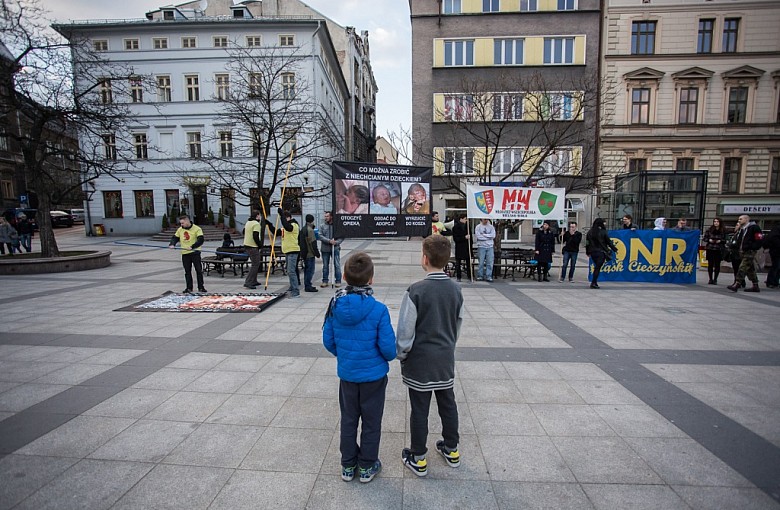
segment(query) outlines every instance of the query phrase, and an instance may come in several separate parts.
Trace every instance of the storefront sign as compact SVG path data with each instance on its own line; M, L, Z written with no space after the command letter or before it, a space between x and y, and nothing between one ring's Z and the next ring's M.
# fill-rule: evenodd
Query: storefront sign
M780 214L780 204L740 204L738 205L723 205L723 214Z

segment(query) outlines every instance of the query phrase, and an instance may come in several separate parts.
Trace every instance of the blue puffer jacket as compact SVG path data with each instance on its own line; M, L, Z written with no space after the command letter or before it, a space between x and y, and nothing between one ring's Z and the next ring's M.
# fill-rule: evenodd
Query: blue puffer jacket
M337 373L340 379L350 382L358 383L376 381L385 376L389 370L388 362L396 358L395 334L391 324L389 312L386 306L371 296L362 296L358 294L348 294L332 301L331 313L327 315L323 327L323 343L326 349L337 357Z

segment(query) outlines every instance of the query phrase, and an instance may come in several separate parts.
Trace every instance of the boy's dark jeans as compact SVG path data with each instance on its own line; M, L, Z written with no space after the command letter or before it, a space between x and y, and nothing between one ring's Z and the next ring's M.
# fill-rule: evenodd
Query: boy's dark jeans
M341 461L342 466L357 466L364 468L372 467L378 459L381 431L386 389L388 378L386 376L376 381L361 383L356 383L340 380L339 399L341 414L341 435L340 439ZM360 447L357 443L358 420L362 420L360 442Z
M411 453L417 456L424 455L427 451L428 419L431 397L433 392L420 392L410 388L409 393L411 408L410 420L411 438ZM435 390L439 415L442 423L442 434L445 446L450 449L456 449L459 443L457 404L454 395L454 389Z

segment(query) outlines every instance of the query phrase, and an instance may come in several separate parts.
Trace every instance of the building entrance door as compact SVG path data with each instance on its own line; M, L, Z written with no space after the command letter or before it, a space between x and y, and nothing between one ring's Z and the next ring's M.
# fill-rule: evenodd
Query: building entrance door
M206 216L208 211L208 207L206 186L197 186L192 188L193 194L193 221L199 225L205 224Z

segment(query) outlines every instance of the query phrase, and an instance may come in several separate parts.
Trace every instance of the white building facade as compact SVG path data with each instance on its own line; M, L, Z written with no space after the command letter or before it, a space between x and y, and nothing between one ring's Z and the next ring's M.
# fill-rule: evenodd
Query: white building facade
M703 221L705 229L716 216L723 218L726 225L732 226L741 212L748 212L765 228L780 220L780 39L778 35L780 4L772 0L654 0L642 3L631 0L608 0L603 28L602 69L605 79L600 138L601 172L598 186L602 192L612 191L615 175L659 171L707 171Z
M204 11L199 1L149 12L145 19L73 22L54 26L69 39L88 38L96 52L113 63L130 67L138 79L119 97L112 95L110 83L99 85L94 92L106 100L127 102L133 114L128 133L104 134L105 157L112 157L112 144L131 144L132 168L118 180L110 176L97 179L87 191L94 199L87 203L94 223L102 223L109 234L152 234L160 231L164 214L172 221L177 214L187 213L203 224L209 211L235 217L238 231L257 204L251 181L236 179L234 186L215 178L212 156L228 169L232 165L250 169L259 151L265 150L245 134L246 126L226 118L226 100L241 81L251 84L255 77L235 76L235 59L238 52L294 56L294 67L280 70L278 98L301 100L310 107L307 114L318 118L319 131L327 131L329 142L292 161L287 191L301 197L298 215L311 213L320 218L331 202L326 191L330 182L330 161L346 158L346 109L351 97L325 20L311 15L285 15L262 13L262 3L250 1L234 5L228 0L210 2ZM305 145L307 133L276 133L278 145L269 149L283 157L293 148ZM279 200L282 186L279 175L272 177L277 185L271 200Z

